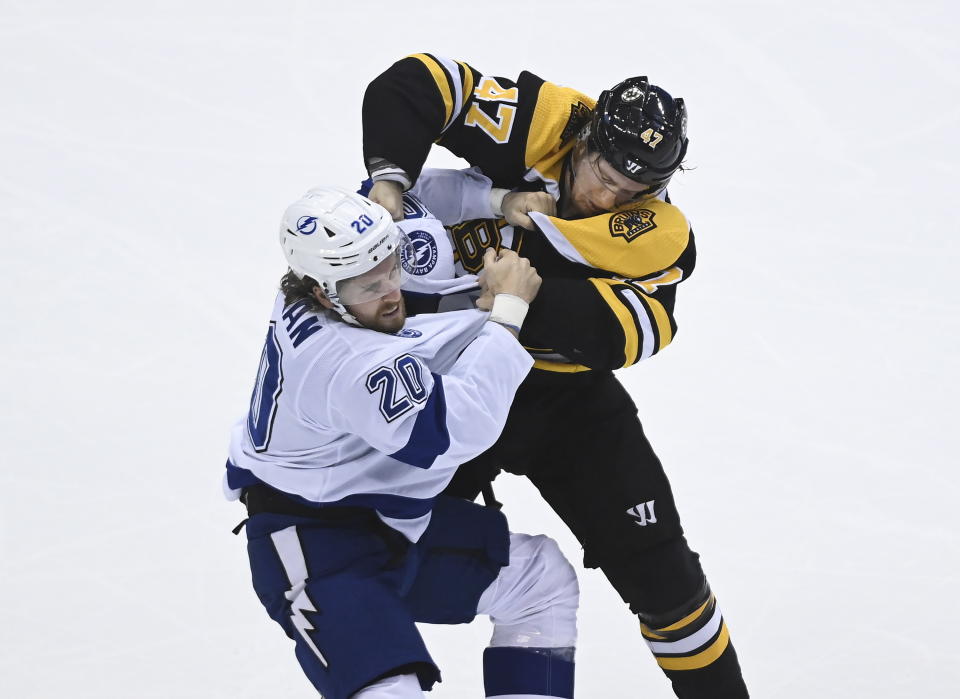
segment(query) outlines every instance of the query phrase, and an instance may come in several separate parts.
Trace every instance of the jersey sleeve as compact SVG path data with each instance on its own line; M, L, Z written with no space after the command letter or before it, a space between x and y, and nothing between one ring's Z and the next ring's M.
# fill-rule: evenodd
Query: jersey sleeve
M344 363L332 376L325 394L335 398L327 412L335 427L360 437L377 450L412 466L429 469L440 454L459 464L473 458L492 446L502 430L516 390L530 369L532 360L515 339L501 326L489 322L484 324L477 338L466 347L449 370L443 374L431 373L423 361L410 353L390 354L354 359Z
M396 62L369 84L364 94L362 110L364 158L370 175L374 180L386 177L392 179L406 178L407 188L418 178L430 148L461 115L470 99L478 72L465 63L424 53L408 56Z
M401 59L372 81L365 92L362 111L364 156L368 171L374 179L395 179L410 187L418 178L432 143L436 142L480 169L498 187L511 188L518 186L531 168L556 176L560 162L594 105L592 99L572 89L554 85L524 70L516 80L486 75L466 63L422 52Z
M692 236L690 224L678 208L662 200L653 199L631 207L582 219L566 220L534 212L530 214L539 231L554 250L568 261L626 278L639 279L657 275L675 265L682 258L688 268L684 270L684 278L689 277L693 267Z
M467 220L497 218L497 214L493 211L491 203L492 181L476 168L458 170L450 169L426 168L410 192L421 200L429 211L446 227Z
M557 252L586 271L585 278L545 278L524 325L520 340L528 347L546 348L590 369L614 369L628 366L652 356L670 344L677 331L674 309L677 285L692 275L696 260L695 238L685 218L668 203L645 203L652 209L616 213L575 221L567 221L536 215L535 219L542 233Z
M644 282L603 277L583 279L545 278L525 320L520 337L522 343L529 348L546 348L590 369L616 369L626 367L652 356L670 344L677 330L673 312L676 292L675 281L659 288Z

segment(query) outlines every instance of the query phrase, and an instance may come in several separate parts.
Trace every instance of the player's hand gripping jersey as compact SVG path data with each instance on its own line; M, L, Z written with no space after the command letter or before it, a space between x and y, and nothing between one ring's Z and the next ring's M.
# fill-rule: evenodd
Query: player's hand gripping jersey
M228 497L238 497L241 488L262 482L309 503L374 507L382 520L415 542L427 526L434 497L447 485L458 465L487 449L499 436L516 389L530 369L531 359L503 327L487 321L487 314L473 310L410 318L401 332L391 335L349 325L329 313L311 312L303 301L286 307L281 296L275 301L248 417L234 426L226 477Z
M532 304L520 335L523 344L537 360L535 368L563 373L624 367L651 356L671 342L676 327L673 318L675 287L693 268L694 246L685 220L677 209L657 199L646 203L645 208L624 213L568 221L533 213L539 231L529 231L508 225L504 220L476 219L455 223L465 217L483 215L488 198L477 190L490 184L478 172L425 169L414 188L403 196L405 219L399 224L415 243L416 259L403 262L410 276L404 290L436 297L471 288L480 269L485 248L509 248L530 259L544 279L538 297ZM641 240L627 240L632 229L662 225L662 235ZM446 232L433 217L424 218L421 199L451 227ZM633 243L635 254L624 254L620 249ZM607 232L612 220L618 227L616 236ZM454 273L462 279L459 284L451 283L449 277ZM651 221L659 216L659 225Z
M544 81L526 71L516 80L485 76L467 64L426 54L417 54L398 61L369 85L363 102L364 153L371 176L418 184L414 191L450 228L459 273L477 273L486 247L509 248L530 259L544 280L522 329L521 340L537 359L536 368L563 373L624 367L653 355L671 342L677 328L673 315L676 286L693 272L696 254L693 232L681 211L663 199L651 198L610 213L570 221L538 214L531 215L540 231L528 231L510 226L503 220L458 220L443 213L458 190L430 185L431 172L419 177L431 144L437 142L481 169L488 179L484 185L475 175L464 187L473 201L483 201L482 186L545 190L558 197L566 158L595 101L582 93Z

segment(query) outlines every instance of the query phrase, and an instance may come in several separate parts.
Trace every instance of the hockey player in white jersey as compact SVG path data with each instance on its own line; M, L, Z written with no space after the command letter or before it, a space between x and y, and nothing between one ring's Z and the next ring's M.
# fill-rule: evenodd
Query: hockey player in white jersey
M489 254L479 284L493 311L467 310L407 319L400 288L406 266L429 263L429 250L417 249L417 230L436 236L438 223L424 209L398 227L383 208L356 194L319 187L286 209L279 236L289 267L272 314L247 417L233 431L225 481L226 494L248 506L247 537L254 589L269 614L295 642L296 655L307 677L326 699L397 699L422 696L440 677L414 623L464 623L483 613L494 621L494 633L483 659L486 697L573 697L573 654L578 587L573 569L548 537L509 533L500 511L440 495L459 464L487 449L500 435L515 391L533 362L515 339L540 280L527 262L513 253Z

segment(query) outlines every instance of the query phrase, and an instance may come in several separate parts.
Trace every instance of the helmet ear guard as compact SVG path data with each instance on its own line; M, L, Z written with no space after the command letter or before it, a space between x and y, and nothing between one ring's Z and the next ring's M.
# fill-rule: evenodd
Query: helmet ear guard
M683 99L675 99L663 89L651 84L645 76L626 79L612 88L601 93L585 135L588 147L594 152L598 152L620 173L632 180L649 186L657 192L664 188L685 157L688 141L686 134L687 114Z

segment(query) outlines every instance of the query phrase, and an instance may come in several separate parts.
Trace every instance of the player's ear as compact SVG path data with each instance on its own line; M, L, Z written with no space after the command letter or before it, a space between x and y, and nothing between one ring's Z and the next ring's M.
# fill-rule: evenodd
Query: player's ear
M324 293L320 286L314 286L312 292L315 298L324 308L329 309L334 309L334 306Z

